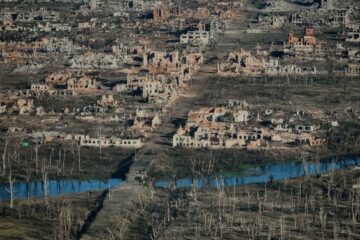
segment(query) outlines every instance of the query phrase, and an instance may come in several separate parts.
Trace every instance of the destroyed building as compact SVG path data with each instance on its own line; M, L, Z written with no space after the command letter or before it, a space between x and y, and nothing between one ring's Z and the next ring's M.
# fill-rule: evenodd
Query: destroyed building
M89 77L86 76L78 79L74 78L67 79L67 88L68 90L81 91L95 91L99 88L98 87L97 81Z
M221 76L231 77L236 76L263 76L261 75L276 76L299 75L316 74L317 72L316 67L300 67L293 64L288 64L284 65L280 64L279 59L269 57L265 57L259 56L248 51L242 50L238 52L233 52L229 53L228 59L224 62L218 63L218 69L217 73Z
M324 143L324 139L319 134L319 126L296 123L293 119L284 123L284 119L279 120L273 119L269 120L272 124L266 126L262 123L266 120L262 120L259 116L259 112L255 118L255 113L251 113L251 110L246 102L240 102L241 104L233 104L232 100L227 105L222 107L209 107L200 109L196 111L190 111L187 117L187 121L185 126L180 126L173 137L173 147L194 148L211 148L215 149L228 148L245 148L250 150L280 148L288 148L292 146L291 144L301 146L306 145L312 147L318 147ZM272 115L274 112L270 112L266 115Z
M319 55L323 54L321 47L321 44L314 35L314 29L305 28L304 32L304 36L300 38L299 38L293 35L295 34L290 33L286 42L284 42L284 53L291 54L312 54Z

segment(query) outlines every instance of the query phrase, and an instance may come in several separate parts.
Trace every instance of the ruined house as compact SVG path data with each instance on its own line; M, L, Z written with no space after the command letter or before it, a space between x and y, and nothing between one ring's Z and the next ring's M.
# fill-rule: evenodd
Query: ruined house
M321 8L327 9L331 9L334 8L333 1L334 0L321 0Z
M201 148L205 147L212 148L237 148L235 147L244 148L252 140L258 140L262 139L262 130L257 128L248 128L243 125L245 123L249 120L250 115L248 111L246 102L234 101L230 101L227 107L209 107L200 109L197 111L191 111L188 115L186 124L184 128L180 126L173 138L173 146L176 147Z
M77 134L68 134L56 132L43 131L39 132L33 132L27 136L41 140L44 142L65 141L78 141L81 146L96 147L113 147L132 148L136 149L141 148L143 144L140 138L120 138L112 136L110 137L90 137L89 135Z
M218 15L220 19L236 19L240 17L242 17L241 16L238 10L242 8L244 5L244 1L242 0L241 1L227 2L219 2L215 4L214 9L215 13Z
M34 104L32 99L19 99L16 104L17 109L20 115L21 114L27 114L33 112Z
M190 25L187 27L191 30L184 33L180 35L180 44L198 47L204 47L209 44L211 40L216 40L216 39L221 32L222 27L222 23L220 22L219 17L215 15L210 18L210 20L203 20L195 21L195 24Z
M181 7L177 5L171 6L169 6L166 2L164 5L164 2L161 6L161 7L154 8L152 11L152 20L153 24L157 24L167 22L169 21L169 17L173 19L181 16L182 15L182 11Z
M109 107L113 108L118 107L120 106L120 102L119 101L114 99L113 95L102 95L101 100L98 100L97 103L99 106L105 107Z
M188 32L181 35L180 38L180 43L183 44L187 45L188 44L196 46L205 46L209 43L210 37L210 33L207 31L199 30L195 30L197 31L188 31Z
M106 137L92 138L88 136L82 136L80 139L80 145L82 146L95 147L109 147L113 146L114 147L133 148L137 149L142 147L143 145L140 139L124 139L113 137Z
M323 8L313 10L306 10L296 11L290 14L289 23L299 26L317 26L332 27L347 26L350 21L350 17L351 9L345 9Z
M6 11L4 17L3 15L3 20L8 20L22 22L29 22L33 21L42 22L54 22L59 20L60 18L60 13L55 11L50 11L45 8L41 8L37 9L32 9L29 11L16 11L18 10L12 11Z
M203 55L200 53L185 53L181 54L177 51L170 52L154 51L146 48L143 54L143 62L141 68L128 69L127 80L126 84L119 84L115 87L117 91L131 91L141 93L144 99L150 102L158 104L167 104L173 102L178 96L178 89L185 86L186 82L191 79L192 75L199 70L199 65L203 63Z
M43 107L41 106L40 106L36 108L36 115L41 116L45 115L46 113Z
M9 127L7 131L7 133L23 133L26 131L22 128L18 127Z
M279 149L293 147L299 145L305 145L311 147L316 147L322 145L325 140L319 135L320 125L304 121L303 117L311 116L306 114L300 115L296 115L296 121L288 118L284 119L284 113L275 113L272 111L265 111L264 119L257 114L249 112L252 108L245 101L229 100L227 105L220 107L207 107L194 111L189 112L185 126L180 126L173 137L173 147L198 148L212 148L216 149L227 148L245 148L250 150L275 148ZM267 119L274 114L278 117L277 118Z
M137 12L147 10L152 10L150 9L161 7L162 3L162 1L158 0L125 0L121 1L113 0L93 0L89 1L88 6L91 10L95 10L107 8L110 9L119 9L122 11L127 12Z
M44 92L48 91L50 87L48 85L44 84L31 84L30 90L34 92Z
M138 109L137 107L136 111L136 115L134 119L133 128L138 130L143 133L147 132L148 131L152 131L155 127L160 125L161 124L161 120L159 116L156 112L149 111L144 109Z
M66 70L61 70L63 71L60 71L53 73L49 75L45 78L45 82L47 85L62 84L66 84L67 80L71 78L72 77L72 73Z
M228 59L224 62L218 63L218 75L226 77L243 76L253 76L253 77L266 75L271 76L278 76L299 75L316 74L317 72L316 67L300 67L293 64L289 64L285 65L280 64L278 59L269 57L263 57L248 51L242 49L238 52L233 52L229 53Z
M72 58L69 63L71 68L88 69L115 69L120 67L122 60L122 58L111 54L98 53L94 53L88 52L86 54Z
M98 89L98 85L95 79L89 78L91 77L84 76L79 79L73 78L67 80L67 88L68 90L81 91L94 91Z
M5 103L1 102L0 105L0 114L6 113L7 111L7 105Z
M36 51L40 51L45 52L43 51L52 52L71 52L73 49L73 42L67 37L60 38L56 37L50 37L46 38L42 38L35 42L34 43L34 48Z
M347 42L354 43L360 43L360 30L353 30L348 32L347 32L345 41Z
M314 29L306 28L304 31L304 36L300 38L296 37L295 35L291 33L288 35L288 39L284 44L284 53L303 54L315 54L319 55L322 54L321 45L321 44L314 35Z
M345 69L345 75L350 76L360 76L360 64L353 63L349 63Z

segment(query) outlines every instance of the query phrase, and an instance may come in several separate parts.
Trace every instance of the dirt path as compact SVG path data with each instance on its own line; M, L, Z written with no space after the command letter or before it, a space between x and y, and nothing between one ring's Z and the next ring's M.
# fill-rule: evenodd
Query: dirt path
M169 151L172 147L172 133L176 130L174 122L179 119L184 119L190 110L207 102L200 101L207 93L213 83L207 75L200 74L199 76L195 77L188 89L184 92L183 96L178 99L177 103L170 108L168 113L162 124L155 129L143 148L137 151L134 162L126 176L130 181L112 190L105 199L102 207L88 229L80 239L88 240L93 239L103 239L118 234L126 228L126 224L131 217L135 217L135 212L139 210L139 206L141 206L141 201L149 200L149 189L144 188L137 185L130 180L134 178L137 171L147 171L152 163L158 159L164 151ZM119 225L120 222L125 224Z
M220 84L218 80L214 77L215 73L205 73L200 70L189 84L188 88L183 91L180 97L173 106L169 108L163 123L155 129L151 136L146 142L144 147L136 152L134 161L127 175L129 181L121 186L111 191L111 197L107 197L103 203L103 207L99 212L87 231L81 238L85 240L96 239L104 239L113 235L122 234L126 228L126 224L132 218L136 218L136 213L144 200L148 200L149 190L138 186L132 181L137 171L148 171L151 165L156 163L157 159L159 159L164 152L170 151L172 147L172 135L176 130L176 126L175 122L185 118L190 110L206 106L212 105L221 94L221 89L217 88ZM215 45L212 50L208 50L210 57L212 52L224 51L224 46ZM231 32L225 32L222 38L231 38Z

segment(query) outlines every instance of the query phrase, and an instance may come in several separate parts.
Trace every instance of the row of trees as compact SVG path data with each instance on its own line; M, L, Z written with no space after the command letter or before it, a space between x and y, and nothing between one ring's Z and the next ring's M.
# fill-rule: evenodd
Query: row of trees
M286 182L260 186L232 187L220 187L216 189L201 189L193 188L189 190L172 190L164 192L158 191L155 195L156 201L151 201L137 217L141 219L132 224L137 224L142 221L146 227L136 234L147 236L151 239L246 239L355 239L360 236L360 190L352 188L353 180L351 175L347 176L348 172L332 173L328 176L319 179L306 177L305 180L293 180Z
M54 174L58 176L64 175L67 167L71 166L69 175L72 175L74 167L74 159L77 163L78 172L81 172L81 145L77 142L73 142L68 149L65 145L59 148L58 157L55 157L55 149L51 148L49 155L40 157L39 151L42 146L36 142L32 146L25 149L20 148L19 140L15 139L5 139L3 146L1 169L1 175L3 179L8 185L7 190L10 196L10 207L12 210L14 203L14 199L16 194L14 184L18 181L25 181L28 185L33 180L41 179L43 184L43 193L45 202L47 203L48 191L48 182L49 174ZM72 155L72 161L68 162L67 157ZM28 200L30 197L30 192L27 192Z

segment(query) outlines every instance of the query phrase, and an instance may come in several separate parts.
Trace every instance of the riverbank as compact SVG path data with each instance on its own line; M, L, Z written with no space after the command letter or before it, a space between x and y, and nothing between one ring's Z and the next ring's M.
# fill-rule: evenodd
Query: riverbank
M12 209L7 201L2 201L2 206L0 212L0 239L54 239L75 239L85 223L86 219L97 206L101 196L101 192L86 192L88 193L75 194L58 197L49 197L45 200L44 198L38 198L26 200L14 200Z
M16 154L17 158L11 161L12 174L11 178L17 182L27 182L39 180L43 181L45 172L47 180L106 180L110 178L121 178L125 177L124 171L116 172L115 169L122 169L122 165L131 164L134 156L134 150L107 148L105 149L82 147L79 152L74 145L68 144L50 144L48 145L39 147L37 155L35 150L36 146L30 146L23 148L17 145L7 146L7 154ZM6 174L0 174L0 183L5 183L9 182L9 175L7 171ZM79 153L80 155L80 166L79 163ZM7 166L11 163L6 163L5 166Z
M275 181L285 181L293 179L326 174L344 169L350 169L360 166L360 156L348 157L350 156L339 159L334 158L318 161L320 162L306 161L293 161L270 163L262 166L258 165L248 166L245 171L234 173L232 175L220 173L216 173L212 175L195 178L170 179L164 180L156 180L153 185L158 188L215 188L237 186L245 186L255 184L266 184Z
M131 151L126 159L121 161L116 161L115 154L113 158L107 161L103 157L109 153L102 155L103 163L110 162L113 164L100 167L95 169L101 169L110 167L114 164L116 171L106 172L105 179L97 181L91 179L90 183L87 179L92 177L96 177L105 173L101 172L94 175L90 174L84 177L78 175L78 180L68 180L73 176L67 176L59 183L61 176L52 181L48 179L48 194L57 196L49 196L45 197L43 193L43 182L40 180L37 184L25 191L26 187L21 187L20 192L14 192L15 196L13 202L9 199L2 202L2 217L0 220L0 239L40 239L76 239L86 232L97 214L102 208L104 200L109 196L109 189L125 179L133 160L134 153ZM21 193L23 199L16 200L16 193ZM107 183L109 177L115 178L111 184ZM32 194L27 197L27 193L32 189ZM7 191L8 187L4 186L2 191ZM25 182L21 185L28 186ZM90 162L86 164L95 164ZM78 184L73 185L76 181ZM16 228L16 232L12 231Z
M254 151L231 149L233 150L219 150L199 149L195 150L187 149L175 148L163 150L161 157L157 158L157 163L152 165L149 171L149 178L154 179L164 178L167 179L171 178L196 177L208 176L214 174L222 173L241 172L249 168L256 166L260 167L270 164L282 162L300 162L305 161L314 162L325 161L330 158L339 159L359 155L360 149L356 153L357 149L356 147L349 152L338 152L322 149L311 149L307 148L290 151Z
M137 218L122 234L124 239L131 239L134 235L134 230L137 230L137 239L152 238L165 239L194 239L198 238L223 239L259 239L271 236L277 239L284 238L295 239L338 239L355 238L359 237L358 218L359 210L353 208L359 198L359 191L353 188L360 176L360 169L345 169L320 176L308 177L283 181L274 181L267 184L256 184L240 187L233 186L229 187L199 189L193 188L189 190L172 188L161 190L157 190L153 197L157 201L151 201L142 214L137 214Z

